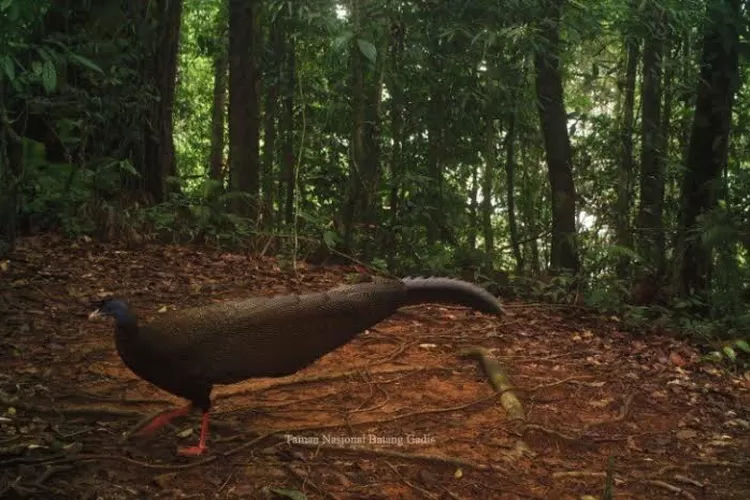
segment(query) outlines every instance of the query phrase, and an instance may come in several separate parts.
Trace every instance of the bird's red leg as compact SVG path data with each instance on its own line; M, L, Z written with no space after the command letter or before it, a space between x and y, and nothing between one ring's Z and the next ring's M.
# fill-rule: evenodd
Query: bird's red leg
M141 436L149 435L158 429L171 422L175 418L187 415L192 408L192 404L187 406L163 413L157 416L145 427L136 433L136 435Z
M207 449L206 442L208 434L209 420L209 411L204 411L202 415L201 431L198 445L185 448L178 448L177 454L181 456L199 456Z

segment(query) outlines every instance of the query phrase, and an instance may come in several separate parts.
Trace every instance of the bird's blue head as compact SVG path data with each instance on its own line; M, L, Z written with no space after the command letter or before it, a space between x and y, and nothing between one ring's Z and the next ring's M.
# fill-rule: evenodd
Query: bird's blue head
M135 317L129 308L126 302L120 299L111 298L100 301L96 304L97 308L96 310L89 314L89 320L94 319L108 317L114 318L117 324L123 324L133 322L135 321Z

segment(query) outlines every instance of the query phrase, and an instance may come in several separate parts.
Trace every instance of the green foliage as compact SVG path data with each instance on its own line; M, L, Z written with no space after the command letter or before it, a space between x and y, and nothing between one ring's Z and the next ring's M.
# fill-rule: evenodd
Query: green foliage
M254 235L254 225L249 219L233 214L228 208L234 200L249 198L246 194L234 192L224 192L222 184L216 181L207 179L201 182L197 189L186 194L172 194L164 203L143 209L141 219L156 235L176 241L207 242L218 244L236 245Z
M750 343L742 339L736 339L729 342L724 343L720 348L709 352L703 357L708 361L716 363L721 363L740 368L746 368L750 366Z
M618 314L622 311L628 295L628 289L627 282L618 279L609 275L601 279L594 281L585 289L584 298L584 303L588 306L595 310L606 313L614 313Z

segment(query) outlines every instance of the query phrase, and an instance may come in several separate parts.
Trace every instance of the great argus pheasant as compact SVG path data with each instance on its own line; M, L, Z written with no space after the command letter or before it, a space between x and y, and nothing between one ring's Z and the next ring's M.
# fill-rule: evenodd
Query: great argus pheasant
M139 377L164 390L188 400L190 405L158 415L138 434L149 434L178 417L196 409L202 412L201 432L198 445L177 450L183 456L200 456L206 449L212 388L216 384L230 384L258 377L280 377L292 374L348 342L360 333L388 317L403 306L427 303L439 303L465 306L484 313L502 315L504 311L497 299L485 290L468 282L445 278L406 278L401 280L384 280L339 287L325 292L259 297L224 302L163 313L147 324L140 325L135 314L122 299L111 298L101 301L88 318L111 317L115 320L115 342L118 353L125 365Z

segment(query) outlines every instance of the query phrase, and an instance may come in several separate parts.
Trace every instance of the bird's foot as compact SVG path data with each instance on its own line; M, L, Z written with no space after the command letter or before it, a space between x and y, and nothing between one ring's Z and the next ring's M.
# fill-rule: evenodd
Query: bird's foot
M185 447L181 447L177 449L177 454L180 456L190 457L194 457L202 455L207 449L206 445L195 445L197 446Z
M143 437L152 435L157 430L167 425L174 419L185 415L189 413L191 407L189 404L188 406L169 411L159 413L153 418L149 424L132 434L137 437Z

